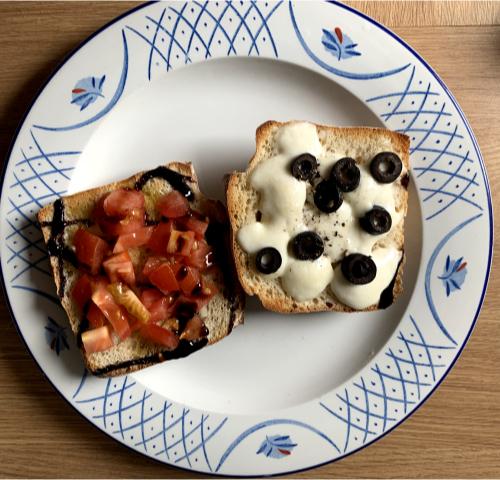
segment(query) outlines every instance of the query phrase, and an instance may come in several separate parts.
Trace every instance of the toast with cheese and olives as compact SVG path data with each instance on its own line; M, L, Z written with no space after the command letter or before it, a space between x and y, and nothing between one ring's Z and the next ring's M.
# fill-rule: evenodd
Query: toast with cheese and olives
M226 213L221 203L205 198L199 190L196 176L191 164L171 163L121 181L61 198L40 210L38 217L48 249L58 294L83 354L86 366L95 375L114 376L128 373L170 359L183 357L226 337L234 327L242 323L244 295L238 283L232 260L229 255L229 226Z
M248 295L257 295L265 308L278 312L365 311L388 307L402 291L402 276L404 260L404 220L407 212L409 173L409 138L405 135L379 128L340 128L303 122L282 123L270 121L258 127L256 134L256 152L245 172L234 172L227 179L226 193L231 229L231 244L239 279Z

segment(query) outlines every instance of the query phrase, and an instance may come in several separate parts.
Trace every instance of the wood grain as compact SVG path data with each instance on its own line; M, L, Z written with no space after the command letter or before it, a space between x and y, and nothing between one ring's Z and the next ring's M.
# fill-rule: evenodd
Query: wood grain
M484 25L500 25L500 3L496 1L485 1L475 2L455 0L449 1L410 1L402 2L397 0L380 2L378 1L353 0L343 2L363 12L387 26L393 27L416 26L428 27L433 26L461 26Z
M499 257L495 254L489 291L474 334L453 370L430 400L407 421L388 436L366 449L341 461L296 475L297 478L366 478L370 477L437 478L490 478L500 476L500 294ZM0 477L73 477L188 478L196 475L156 463L118 444L93 427L70 407L52 388L29 355L14 328L5 305L0 302ZM500 210L496 189L500 187L500 56L499 2L363 2L349 2L392 26L395 32L407 41L433 65L461 104L476 134L487 165L496 210ZM134 2L17 3L1 2L0 7L1 28L0 36L0 158L4 158L19 121L40 86L65 55L87 36L115 16L134 6ZM500 222L496 221L495 231L497 240Z

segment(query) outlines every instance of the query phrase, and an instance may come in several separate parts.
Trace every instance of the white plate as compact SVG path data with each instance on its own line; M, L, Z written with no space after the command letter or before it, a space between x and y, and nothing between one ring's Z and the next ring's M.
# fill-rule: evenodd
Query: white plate
M145 5L112 22L82 45L50 79L25 118L12 149L4 176L1 209L3 279L14 319L32 355L62 396L91 422L120 442L156 460L197 471L230 475L261 475L289 473L339 459L375 441L407 418L439 384L457 358L474 326L485 292L492 252L492 214L488 182L477 143L459 106L440 79L414 51L383 26L341 4L300 2L166 3ZM188 358L159 365L129 376L107 380L82 376L83 365L54 290L41 234L35 223L36 210L62 194L105 183L174 159L194 162L206 194L223 197L223 173L244 168L254 149L254 128L267 119L304 119L325 124L386 126L410 134L412 171L406 241L405 295L386 311L364 314L322 314L292 317L268 313L250 299L244 325L223 341Z

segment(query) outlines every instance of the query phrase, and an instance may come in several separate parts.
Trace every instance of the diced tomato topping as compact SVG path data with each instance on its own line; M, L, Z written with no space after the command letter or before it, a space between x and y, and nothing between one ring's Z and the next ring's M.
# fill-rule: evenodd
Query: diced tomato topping
M120 338L122 340L126 339L131 333L127 314L115 301L111 293L106 288L99 288L93 293L92 298L93 302L97 305L107 319L111 324L113 328Z
M189 210L189 204L187 199L178 191L174 190L163 196L158 199L156 206L157 209L160 214L168 218L176 218L181 217L187 214Z
M208 222L198 219L194 215L190 215L182 218L177 221L178 224L182 226L185 230L190 231L194 231L196 239L200 240L204 238L205 233L208 227Z
M153 232L153 227L142 227L133 232L119 236L112 253L119 253L124 251L130 248L138 247L147 244L149 241Z
M196 268L183 266L179 271L176 276L177 280L182 291L186 294L192 294L198 285L201 293L200 273L195 269Z
M135 285L135 276L134 267L131 259L129 253L126 251L115 255L114 255L104 261L103 266L111 282L119 282L121 281L131 286Z
M197 240L195 245L192 249L190 255L185 258L184 260L187 265L194 267L202 271L206 270L210 266L212 265L213 261L212 259L213 253L210 246L206 242L202 240Z
M105 214L110 217L120 218L122 219L128 216L135 211L140 210L144 210L145 200L143 193L140 191L120 189L117 189L106 196L103 203L103 209Z
M124 284L120 282L121 283L113 283L108 285L107 289L113 296L115 301L120 305L125 308L129 315L143 323L148 323L150 319L150 313L141 301L135 292Z
M106 235L110 237L116 237L128 234L137 230L144 226L144 211L140 211L137 216L131 216L126 218L119 221L112 221L105 219L98 220L98 224Z
M164 296L160 291L155 288L149 288L144 290L143 290L140 297L141 301L145 306L148 309L157 301L164 297Z
M174 273L170 264L168 263L163 263L154 270L149 274L149 279L152 284L165 294L179 290L179 286Z
M172 295L167 295L169 296L164 296L153 304L149 309L151 314L150 321L151 323L155 323L164 322L172 316L173 307L175 302Z
M75 234L73 240L76 255L79 262L90 268L90 270L93 275L97 274L104 258L109 248L107 243L98 236L91 233L88 230L80 228Z
M168 262L168 258L161 256L151 256L153 257L148 257L144 265L142 273L144 276L148 277L151 272L155 270L163 263Z
M107 216L104 210L103 204L105 200L101 199L97 204L92 214L92 217L97 223L103 232L107 237L116 237L133 232L144 226L145 216L145 212L143 208L135 209L131 210L127 216L123 218L113 218Z
M120 236L128 234L134 232L138 230L144 226L145 218L145 214L144 210L138 210L121 220L111 228L111 232L112 236Z
M168 349L175 349L178 345L179 318L189 318L181 338L192 342L207 335L207 330L201 318L197 314L218 291L216 284L201 274L211 266L213 261L213 251L205 239L209 219L191 210L187 199L175 190L157 200L156 207L158 212L167 219L155 226L145 226L145 199L142 192L123 189L118 189L101 198L91 214L107 240L115 239L112 256L107 241L85 229L79 229L74 236L76 255L80 263L89 268L93 276L81 274L72 290L72 298L82 310L91 299L86 315L91 329L81 335L86 352L102 351L113 346L113 340L110 334L111 326L121 340L128 338L134 330L145 339ZM136 289L136 274L128 249L147 246L149 254L141 272L137 272L139 285L147 284L145 288ZM102 266L107 276L97 276Z
M133 333L139 330L145 324L139 320L132 317L131 318L129 324L131 332L132 333Z
M164 346L169 350L173 350L178 347L179 340L177 336L171 331L152 323L142 326L140 332L141 336L147 340L151 341L153 343Z
M195 236L194 232L190 231L184 232L176 230L172 230L167 246L167 253L174 254L179 254L185 256L189 256L193 247L195 240Z
M113 347L113 342L109 330L107 326L103 326L101 327L83 332L81 336L82 342L86 353L93 353L103 351Z
M144 290L141 295L141 300L151 314L150 322L153 323L163 322L170 318L175 302L175 297L172 295L164 295L158 290L153 288Z
M87 274L82 274L78 279L75 284L71 292L72 298L82 311L86 303L90 300L92 293L92 286L90 278Z
M165 223L161 223L156 226L153 231L150 239L147 245L153 252L159 255L166 255L167 247L169 240L173 227L172 222L167 222Z
M106 288L109 283L109 280L104 276L95 276L90 279L92 287L92 293L96 290L101 287Z
M97 328L101 327L106 324L106 318L102 312L99 308L95 303L91 302L87 314L87 319L91 328Z
M187 323L182 333L180 338L184 340L193 341L197 340L207 335L207 330L202 320L199 316L193 316Z

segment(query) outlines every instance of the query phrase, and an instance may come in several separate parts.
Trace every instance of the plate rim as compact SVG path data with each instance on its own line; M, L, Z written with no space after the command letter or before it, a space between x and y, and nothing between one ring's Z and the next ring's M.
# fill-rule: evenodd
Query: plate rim
M93 422L66 397L45 372L41 365L28 345L15 316L7 290L2 266L0 263L0 284L12 322L26 349L45 378L58 394L80 415L95 428L101 431L109 438L131 450L162 465L176 469L221 477L246 478L272 477L289 474L293 474L310 470L339 461L371 445L384 437L407 420L424 405L446 378L466 347L477 323L486 295L491 273L494 245L494 226L493 205L490 184L483 156L472 128L460 105L451 91L431 65L410 45L389 28L366 14L337 0L327 0L325 1L352 13L380 29L391 37L412 54L440 85L455 107L472 142L478 157L479 164L484 181L489 219L489 247L483 286L476 310L469 329L451 361L440 378L420 401L414 409L407 413L398 421L382 433L358 447L327 461L300 468L262 475L254 474L235 474L216 472L207 472L193 468L189 468L166 462L136 450L130 445L121 441L108 433L103 427ZM155 0L150 0L129 9L115 17L93 32L64 56L37 90L21 118L15 130L6 153L0 177L0 192L3 191L7 170L14 146L21 130L29 114L47 86L67 62L81 50L91 40L119 21L138 11L159 2ZM365 104L365 99L359 99Z

